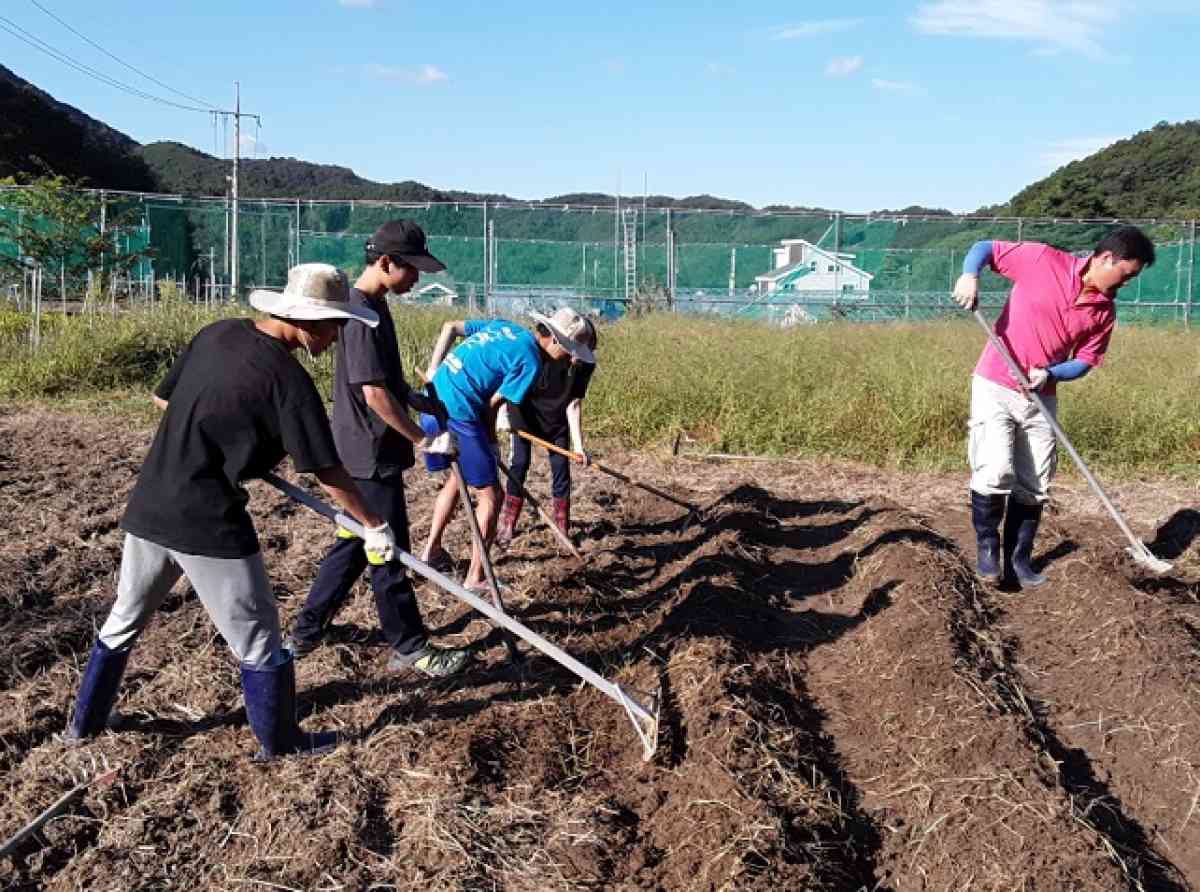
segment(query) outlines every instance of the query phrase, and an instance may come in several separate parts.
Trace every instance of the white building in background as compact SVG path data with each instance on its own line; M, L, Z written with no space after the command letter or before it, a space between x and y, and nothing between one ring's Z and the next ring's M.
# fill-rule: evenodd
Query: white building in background
M417 302L451 306L457 301L457 293L455 289L437 281L424 285L412 292L412 299Z
M780 247L773 249L774 268L769 272L755 277L755 289L762 295L782 291L838 293L853 298L866 297L873 275L853 265L855 254L828 251L802 239L781 240Z

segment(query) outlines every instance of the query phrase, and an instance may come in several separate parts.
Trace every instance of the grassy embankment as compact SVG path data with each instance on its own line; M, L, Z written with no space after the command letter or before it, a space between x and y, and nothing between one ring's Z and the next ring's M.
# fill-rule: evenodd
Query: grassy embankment
M699 441L687 448L727 452L834 457L893 467L962 468L968 380L983 338L970 322L888 326L840 325L778 330L754 324L659 316L602 327L599 357L601 365L584 411L590 434L632 447L664 446L681 430ZM1062 386L1061 420L1082 454L1100 468L1119 476L1188 474L1199 468L1200 424L1195 336L1180 330L1122 328L1115 336L1106 367L1083 381ZM0 313L0 400L58 403L93 411L131 411L151 418L144 395L195 331L215 315L181 306L109 317L48 318L41 349L32 353L24 341L26 322L12 313ZM425 362L446 311L396 309L406 369ZM310 364L324 393L329 393L330 359Z

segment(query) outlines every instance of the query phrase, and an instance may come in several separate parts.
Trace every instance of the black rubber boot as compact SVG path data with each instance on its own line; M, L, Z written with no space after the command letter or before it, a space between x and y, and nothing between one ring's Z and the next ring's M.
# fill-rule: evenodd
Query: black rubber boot
M997 583L1001 580L1001 544L999 528L1004 513L1005 495L985 495L970 490L972 520L977 538L977 556L976 573L984 582Z
M121 651L111 650L97 638L82 676L74 713L63 735L64 741L69 745L76 745L101 733L107 726L119 689L131 648Z
M1047 577L1036 572L1032 565L1033 546L1043 511L1043 505L1028 505L1009 497L1004 527L1004 547L1007 567L1012 577L1024 588L1031 588L1039 586L1047 582Z
M295 754L316 755L327 753L337 745L337 734L333 732L306 732L300 729L296 718L295 668L291 651L282 650L285 661L273 666L260 669L241 666L241 678L248 721L262 748L253 758L255 762L267 762L279 756Z

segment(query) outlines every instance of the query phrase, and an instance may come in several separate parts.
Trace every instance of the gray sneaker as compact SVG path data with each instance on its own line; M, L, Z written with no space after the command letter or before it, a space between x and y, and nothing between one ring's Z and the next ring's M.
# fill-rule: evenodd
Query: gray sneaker
M445 649L428 645L410 654L393 653L388 665L390 671L414 670L430 678L442 678L455 675L463 671L472 661L471 651L464 649Z

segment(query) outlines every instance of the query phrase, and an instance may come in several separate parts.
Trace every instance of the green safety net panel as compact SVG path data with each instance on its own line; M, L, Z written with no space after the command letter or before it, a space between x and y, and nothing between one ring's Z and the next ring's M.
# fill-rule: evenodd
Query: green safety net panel
M931 316L947 300L967 250L978 239L1042 241L1070 251L1087 252L1116 224L1069 221L970 220L936 215L847 216L825 213L670 210L623 204L621 216L611 207L576 205L499 208L477 204L415 204L243 199L238 208L238 255L242 288L284 286L289 267L300 262L327 261L355 276L363 265L363 245L381 222L402 217L416 221L426 231L431 251L448 265L447 273L422 277L421 287L436 283L441 297L504 289L556 295L556 301L589 300L613 312L625 305L627 262L635 271L635 291L660 296L668 291L673 271L677 309L771 319L801 304L812 318L913 318L915 305ZM226 200L110 195L106 199L110 221L128 213L135 223L121 230L122 248L153 248L155 257L139 262L132 276L229 281L231 206ZM1200 290L1190 229L1180 224L1152 224L1144 227L1158 247L1158 262L1122 291L1118 305L1122 320L1179 321ZM757 279L772 272L781 241L803 239L871 275L868 296L813 293L808 271L797 269L775 284L780 296L761 295ZM985 270L980 290L1002 302L1010 286L1006 280ZM0 242L0 255L16 256L16 245ZM626 258L627 238L632 239L634 256ZM15 213L0 206L0 216Z

